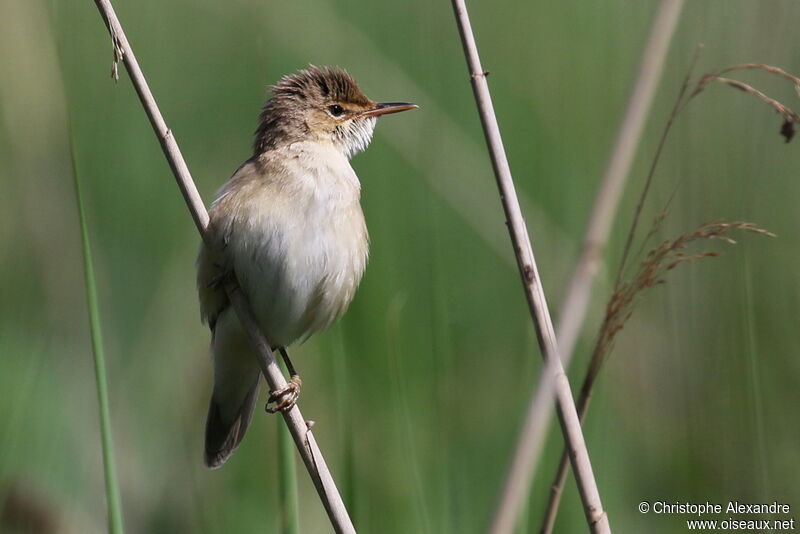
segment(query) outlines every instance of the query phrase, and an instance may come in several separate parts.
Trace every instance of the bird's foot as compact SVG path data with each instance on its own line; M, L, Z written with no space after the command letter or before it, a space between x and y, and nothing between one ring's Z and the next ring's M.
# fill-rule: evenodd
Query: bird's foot
M292 409L299 398L302 385L302 381L298 375L293 374L289 382L283 387L275 391L271 391L265 408L266 412L273 414L277 412L286 412Z

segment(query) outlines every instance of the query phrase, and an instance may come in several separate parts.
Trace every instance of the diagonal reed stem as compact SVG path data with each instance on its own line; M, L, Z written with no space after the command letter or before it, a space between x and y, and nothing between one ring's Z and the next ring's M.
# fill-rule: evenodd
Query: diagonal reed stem
M124 63L136 91L160 143L197 228L205 243L213 250L213 244L206 231L209 217L175 139L162 116L120 23L109 0L94 0L111 35L115 58L112 74L116 74L116 63L121 59ZM328 515L336 534L352 534L356 532L320 450L298 407L294 406L290 411L283 413L284 419ZM225 289L243 327L248 334L264 377L272 390L277 390L285 386L286 382L268 343L260 330L247 300L234 279L225 284Z
M85 287L92 345L96 386L98 401L106 497L108 529L110 534L124 534L123 523L112 436L111 420L108 396L107 376L97 294L89 236L77 170L74 146L70 136L70 148L75 194L81 234Z
M630 169L660 79L667 54L684 4L684 0L662 0L651 26L649 37L641 58L636 80L601 183L585 233L580 257L569 283L558 322L558 339L564 369L568 367L590 302L592 287ZM542 372L529 404L525 422L517 444L516 454L507 474L502 499L517 499L517 511L526 499L540 459L551 418L550 402L554 393L548 375ZM499 505L495 522L499 521L499 515L510 513L512 506ZM522 495L516 496L518 490Z
M592 284L600 265L602 253L609 236L625 183L638 147L649 111L662 74L670 43L674 34L685 0L662 0L651 26L649 37L640 61L637 77L601 183L599 187L584 237L580 258L569 284L558 321L558 340L564 367L568 367L591 297Z
M555 387L556 406L587 519L591 532L605 534L611 532L607 517L603 509L569 384L562 367L553 327L532 249L517 197L509 165L505 153L486 78L486 74L481 66L478 52L464 0L453 0L452 3L471 77L471 82L493 166L509 231L525 293L545 365L545 371ZM499 520L492 525L491 533L512 533L519 504L513 498L501 501L510 505L508 511L499 516Z

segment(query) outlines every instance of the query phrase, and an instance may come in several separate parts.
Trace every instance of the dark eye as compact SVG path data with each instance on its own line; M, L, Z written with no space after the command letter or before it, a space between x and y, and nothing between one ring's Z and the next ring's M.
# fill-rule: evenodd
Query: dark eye
M344 113L344 110L341 105L335 104L328 107L328 111L335 117L339 117L340 116Z

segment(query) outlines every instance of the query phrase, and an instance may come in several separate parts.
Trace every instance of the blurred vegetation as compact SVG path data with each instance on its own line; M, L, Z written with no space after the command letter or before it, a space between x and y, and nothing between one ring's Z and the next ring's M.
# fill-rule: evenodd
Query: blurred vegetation
M481 532L488 522L540 361L501 215L449 3L413 0L399 4L354 0L291 2L183 0L114 2L142 66L206 201L250 153L251 133L268 84L310 63L346 66L373 99L416 101L422 110L382 120L371 148L352 162L363 183L363 203L372 239L370 266L350 311L338 325L292 351L306 386L302 403L361 532L395 533ZM239 451L221 471L202 468L202 433L210 385L207 330L199 323L193 264L198 238L145 116L124 73L116 86L109 78L112 48L93 1L3 0L0 4L0 272L0 522L7 531L20 513L39 526L28 532L93 533L105 530L102 464L66 119L70 115L93 246L106 345L114 432L126 526L129 533L275 532L278 526L276 417L258 417ZM645 216L652 218L678 188L660 238L669 238L716 218L752 221L777 234L777 240L746 238L719 257L685 267L647 298L619 337L586 422L586 435L605 507L616 532L672 533L681 528L678 516L639 515L640 500L783 502L800 511L800 426L796 417L800 398L800 276L800 150L779 137L780 119L755 99L724 87L712 87L683 113L668 144ZM527 2L471 2L471 16L552 310L556 313L657 2ZM795 40L800 4L792 0L708 0L687 3L634 171L571 376L581 375L653 149L696 45L704 42L698 73L753 60L800 72ZM302 532L326 532L331 528L303 470L299 482ZM553 431L527 515L536 526L562 442ZM585 525L574 485L569 481L557 532L584 532ZM792 106L798 98L786 84L758 72L741 77Z

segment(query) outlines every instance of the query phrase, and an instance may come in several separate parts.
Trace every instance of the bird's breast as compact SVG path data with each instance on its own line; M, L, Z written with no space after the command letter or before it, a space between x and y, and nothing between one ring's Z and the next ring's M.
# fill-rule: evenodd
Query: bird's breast
M300 163L288 162L284 177L268 179L266 185L250 196L239 225L244 231L233 230L229 246L233 254L236 273L270 342L276 345L285 345L325 328L345 312L353 297L365 269L368 253L368 235L360 203L360 190L357 178L347 162L343 165L335 161L321 164L308 159Z

